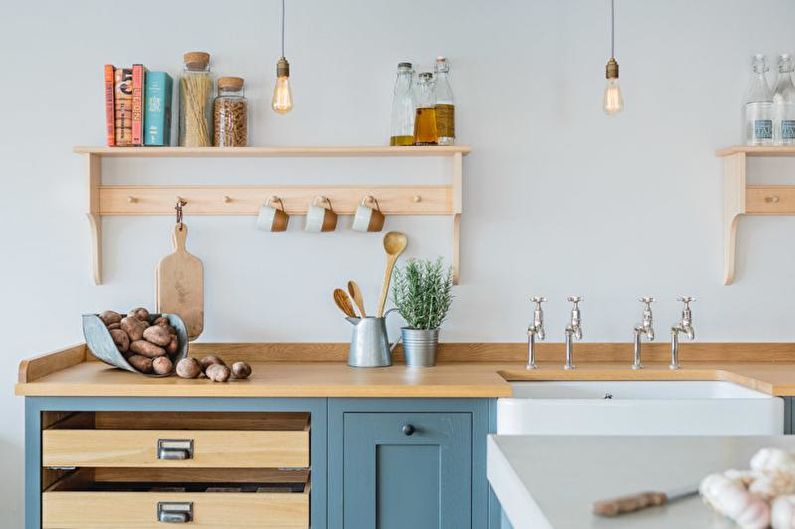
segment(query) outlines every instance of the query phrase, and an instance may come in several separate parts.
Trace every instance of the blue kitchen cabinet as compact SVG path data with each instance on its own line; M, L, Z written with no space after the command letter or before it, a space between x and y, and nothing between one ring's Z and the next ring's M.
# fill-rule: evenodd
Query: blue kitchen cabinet
M329 399L329 529L464 529L469 528L484 529L489 527L489 490L485 473L485 442L490 422L489 400L479 399Z

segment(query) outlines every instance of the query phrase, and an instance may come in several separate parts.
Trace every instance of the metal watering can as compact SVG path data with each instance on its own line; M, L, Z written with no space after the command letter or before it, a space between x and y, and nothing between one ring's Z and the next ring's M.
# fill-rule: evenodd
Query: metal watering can
M362 318L348 317L344 318L354 326L348 357L348 365L352 367L386 367L392 365L391 354L400 341L400 337L390 347L385 323L387 315L398 309L390 309L381 317L368 317Z

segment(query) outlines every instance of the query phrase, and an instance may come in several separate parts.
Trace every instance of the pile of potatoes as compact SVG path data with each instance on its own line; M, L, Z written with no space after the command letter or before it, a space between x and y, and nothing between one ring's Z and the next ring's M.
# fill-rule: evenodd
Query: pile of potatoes
M101 321L106 325L114 342L120 353L124 356L128 363L141 373L148 374L168 375L172 373L174 369L173 359L179 348L177 332L170 324L167 318L160 316L150 323L150 312L142 306L129 311L126 316L114 311L108 310L98 315Z
M230 369L222 359L214 355L208 355L200 360L190 357L186 357L179 361L176 367L176 371L177 375L183 378L191 379L205 376L213 382L227 382L230 378L237 379L244 379L249 377L252 371L250 365L241 361L233 363Z

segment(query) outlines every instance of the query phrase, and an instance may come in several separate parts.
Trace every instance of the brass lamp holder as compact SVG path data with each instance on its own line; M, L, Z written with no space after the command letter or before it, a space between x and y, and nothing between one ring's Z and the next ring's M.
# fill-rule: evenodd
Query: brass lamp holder
M288 60L283 56L278 60L276 70L278 78L285 77L290 77L290 66Z
M615 58L611 57L606 65L606 79L615 79L619 78L619 66Z

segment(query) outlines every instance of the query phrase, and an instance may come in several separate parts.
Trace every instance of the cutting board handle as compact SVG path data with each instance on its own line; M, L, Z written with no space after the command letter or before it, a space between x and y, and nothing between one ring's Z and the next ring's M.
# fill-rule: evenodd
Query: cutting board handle
M176 252L186 253L186 241L188 229L186 224L183 223L179 224L175 224L173 236L173 242L174 248Z

